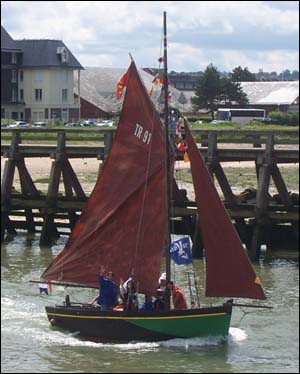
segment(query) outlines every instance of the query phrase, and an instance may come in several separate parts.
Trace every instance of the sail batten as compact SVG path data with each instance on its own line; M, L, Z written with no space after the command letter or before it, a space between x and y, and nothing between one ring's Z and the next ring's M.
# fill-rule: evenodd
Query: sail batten
M185 121L185 128L189 159L191 163L191 168L198 212L198 219L205 250L206 268L206 296L213 297L235 297L259 299L265 299L266 297L245 250L226 210L218 194L204 160L197 146Z
M112 147L103 168L102 172L86 205L73 230L63 251L56 257L41 277L46 280L55 280L78 283L97 287L99 269L103 265L107 271L112 270L118 283L120 278L125 280L130 276L133 269L135 279L139 286L139 292L145 292L154 293L157 285L157 281L160 269L165 237L165 228L166 184L164 161L164 138L163 127L159 116L139 76L133 61L128 70L128 81L121 116Z

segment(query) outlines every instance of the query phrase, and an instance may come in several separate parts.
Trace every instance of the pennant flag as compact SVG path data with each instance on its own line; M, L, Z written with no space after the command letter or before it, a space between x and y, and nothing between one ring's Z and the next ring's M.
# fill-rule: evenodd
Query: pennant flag
M184 152L186 148L185 144L183 140L181 140L177 145L177 150L181 152Z
M123 91L124 87L126 87L128 82L129 74L129 68L124 75L121 78L118 82L117 86L117 90L116 94L117 100L121 100L120 99L122 96Z
M181 130L180 121L178 121L178 123L176 124L176 128L175 135L178 137L176 138L182 139L182 135Z
M192 263L192 257L190 245L190 241L188 237L185 237L171 243L170 248L170 256L173 261L177 264L179 265Z
M157 74L152 81L152 84L155 85L163 85L164 81L164 79L158 76L160 75Z
M190 160L187 152L185 151L183 158L184 162L190 162Z
M151 97L153 93L153 89L154 87L152 84L152 86L148 92L149 96Z

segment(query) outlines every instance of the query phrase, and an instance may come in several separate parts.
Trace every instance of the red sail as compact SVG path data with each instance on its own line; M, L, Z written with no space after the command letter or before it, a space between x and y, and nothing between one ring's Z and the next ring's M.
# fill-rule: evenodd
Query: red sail
M217 297L238 297L260 299L266 298L257 276L254 271L248 256L232 223L213 183L211 176L197 147L186 123L185 124L186 136L196 198L200 228L205 250L206 262L206 296Z
M147 292L154 293L157 286L165 238L166 218L166 185L164 157L164 131L159 117L138 74L135 64L132 62L128 70L129 76L121 117L112 147L99 179L90 197L84 210L78 220L63 251L56 257L41 277L46 280L57 280L78 283L90 286L98 286L97 276L101 265L105 265L106 271L113 270L117 283L121 277L124 281L132 274L138 284L138 290L143 293Z

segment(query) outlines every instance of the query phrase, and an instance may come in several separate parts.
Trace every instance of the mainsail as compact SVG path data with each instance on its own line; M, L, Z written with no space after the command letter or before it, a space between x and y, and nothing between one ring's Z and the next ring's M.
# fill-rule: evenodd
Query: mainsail
M139 292L146 293L154 293L156 288L160 269L165 238L166 222L166 176L164 158L164 132L160 118L140 78L133 60L128 70L129 77L120 120L113 144L98 181L62 252L56 257L41 277L45 280L56 280L82 284L94 287L98 285L97 275L102 264L108 270L113 271L117 282L120 278L127 279L131 274L138 283Z
M198 220L205 249L206 267L206 296L217 297L238 297L260 299L266 298L258 277L255 273L245 250L235 229L232 224L230 219L214 185L210 174L191 134L186 121L185 123L185 130L189 156L198 211Z

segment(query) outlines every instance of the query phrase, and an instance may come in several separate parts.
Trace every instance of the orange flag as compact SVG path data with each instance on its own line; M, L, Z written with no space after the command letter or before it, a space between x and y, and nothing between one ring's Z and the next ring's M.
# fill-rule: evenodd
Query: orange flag
M185 151L183 158L184 162L189 162L190 161L189 158L187 151Z
M121 100L120 99L122 96L123 90L126 86L128 82L129 74L129 70L126 71L126 72L121 78L118 82L117 86L117 90L116 94L117 100Z

